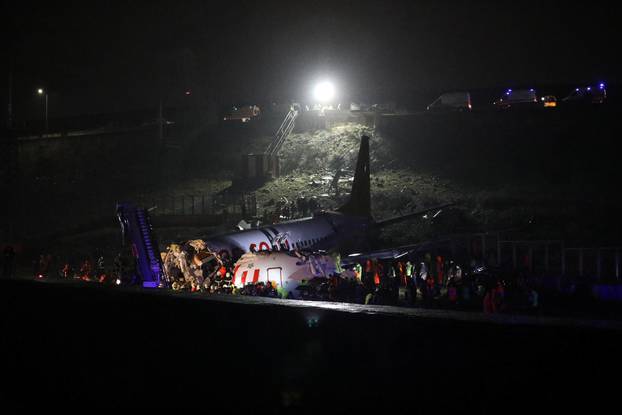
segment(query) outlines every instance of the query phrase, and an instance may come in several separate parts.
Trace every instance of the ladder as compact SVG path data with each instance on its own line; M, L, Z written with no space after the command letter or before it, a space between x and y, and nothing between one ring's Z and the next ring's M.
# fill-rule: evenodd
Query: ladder
M293 129L295 125L295 121L298 115L298 111L292 107L276 132L273 140L268 147L265 154L272 156L278 154L279 151L287 137L289 136Z

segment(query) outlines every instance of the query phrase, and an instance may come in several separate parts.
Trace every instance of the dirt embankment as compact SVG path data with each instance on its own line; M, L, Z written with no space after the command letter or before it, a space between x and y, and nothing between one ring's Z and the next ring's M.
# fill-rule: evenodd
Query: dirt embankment
M301 195L318 197L323 208L336 208L348 197L361 134L370 135L372 209L374 217L381 219L452 201L459 201L458 206L440 217L434 223L413 221L386 231L390 238L410 243L417 234L420 238L475 229L525 228L526 237L583 240L613 241L622 229L622 219L613 213L622 204L613 184L621 174L614 161L619 153L614 145L618 127L612 113L590 109L586 112L451 114L442 116L425 114L383 123L380 129L374 130L361 124L349 123L323 130L291 135L283 146L282 155L283 176L259 189L257 199L260 208L268 208L282 197L292 200ZM335 195L332 179L338 169L342 169L339 197Z

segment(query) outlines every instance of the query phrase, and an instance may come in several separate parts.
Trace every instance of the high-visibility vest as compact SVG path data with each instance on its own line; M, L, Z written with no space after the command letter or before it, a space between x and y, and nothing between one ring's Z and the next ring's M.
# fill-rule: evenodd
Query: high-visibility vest
M357 263L354 269L356 274L356 278L359 280L361 280L362 276L362 267L361 265Z
M406 276L410 277L412 276L413 266L410 262L407 262L405 268Z

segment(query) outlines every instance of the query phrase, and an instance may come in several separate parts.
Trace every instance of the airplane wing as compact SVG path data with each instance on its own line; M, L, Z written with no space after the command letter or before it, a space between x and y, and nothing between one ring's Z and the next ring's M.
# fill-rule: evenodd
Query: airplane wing
M432 217L436 217L441 213L443 209L456 205L458 203L447 203L449 204L440 205L424 209L401 216L391 218L376 222L374 226L382 227L390 225L404 221L409 219L426 215L428 213L433 213Z
M369 259L396 259L401 257L410 253L414 248L403 247L401 248L392 248L370 252L364 253L353 253L341 259L342 265L346 266L365 261Z
M391 259L395 260L410 254L420 252L424 252L436 248L441 245L450 241L452 239L446 238L438 238L440 239L431 240L415 244L391 248L368 252L354 253L351 254L342 258L342 265L346 266L366 261L368 259L376 259L387 260Z

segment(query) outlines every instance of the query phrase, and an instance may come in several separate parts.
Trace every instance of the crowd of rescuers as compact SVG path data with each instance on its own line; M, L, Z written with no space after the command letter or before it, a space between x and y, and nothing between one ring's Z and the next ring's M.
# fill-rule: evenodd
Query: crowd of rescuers
M480 310L486 313L538 310L538 279L527 277L527 273L517 272L505 274L480 261L470 260L467 266L459 264L450 258L428 253L421 256L411 256L403 260L367 260L342 269L340 263L335 264L339 272L327 277L317 277L305 282L298 288L303 299L370 304L433 307ZM250 283L240 289L233 286L232 281L235 260L227 254L217 255L209 251L200 239L179 245L172 244L162 256L164 270L172 290L185 290L193 292L220 293L275 297L287 297L275 284L260 282L256 284ZM137 282L135 262L131 255L119 253L110 264L105 261L103 255L87 256L74 267L69 261L59 261L48 254L42 254L33 264L36 278L54 277L95 282L111 285L130 285ZM335 262L341 262L338 254Z
M105 261L103 254L87 255L78 260L65 259L49 254L42 254L32 262L33 272L36 278L57 278L69 280L78 280L90 282L96 282L111 285L130 285L138 282L135 262L128 251L127 253L118 253L111 263Z

